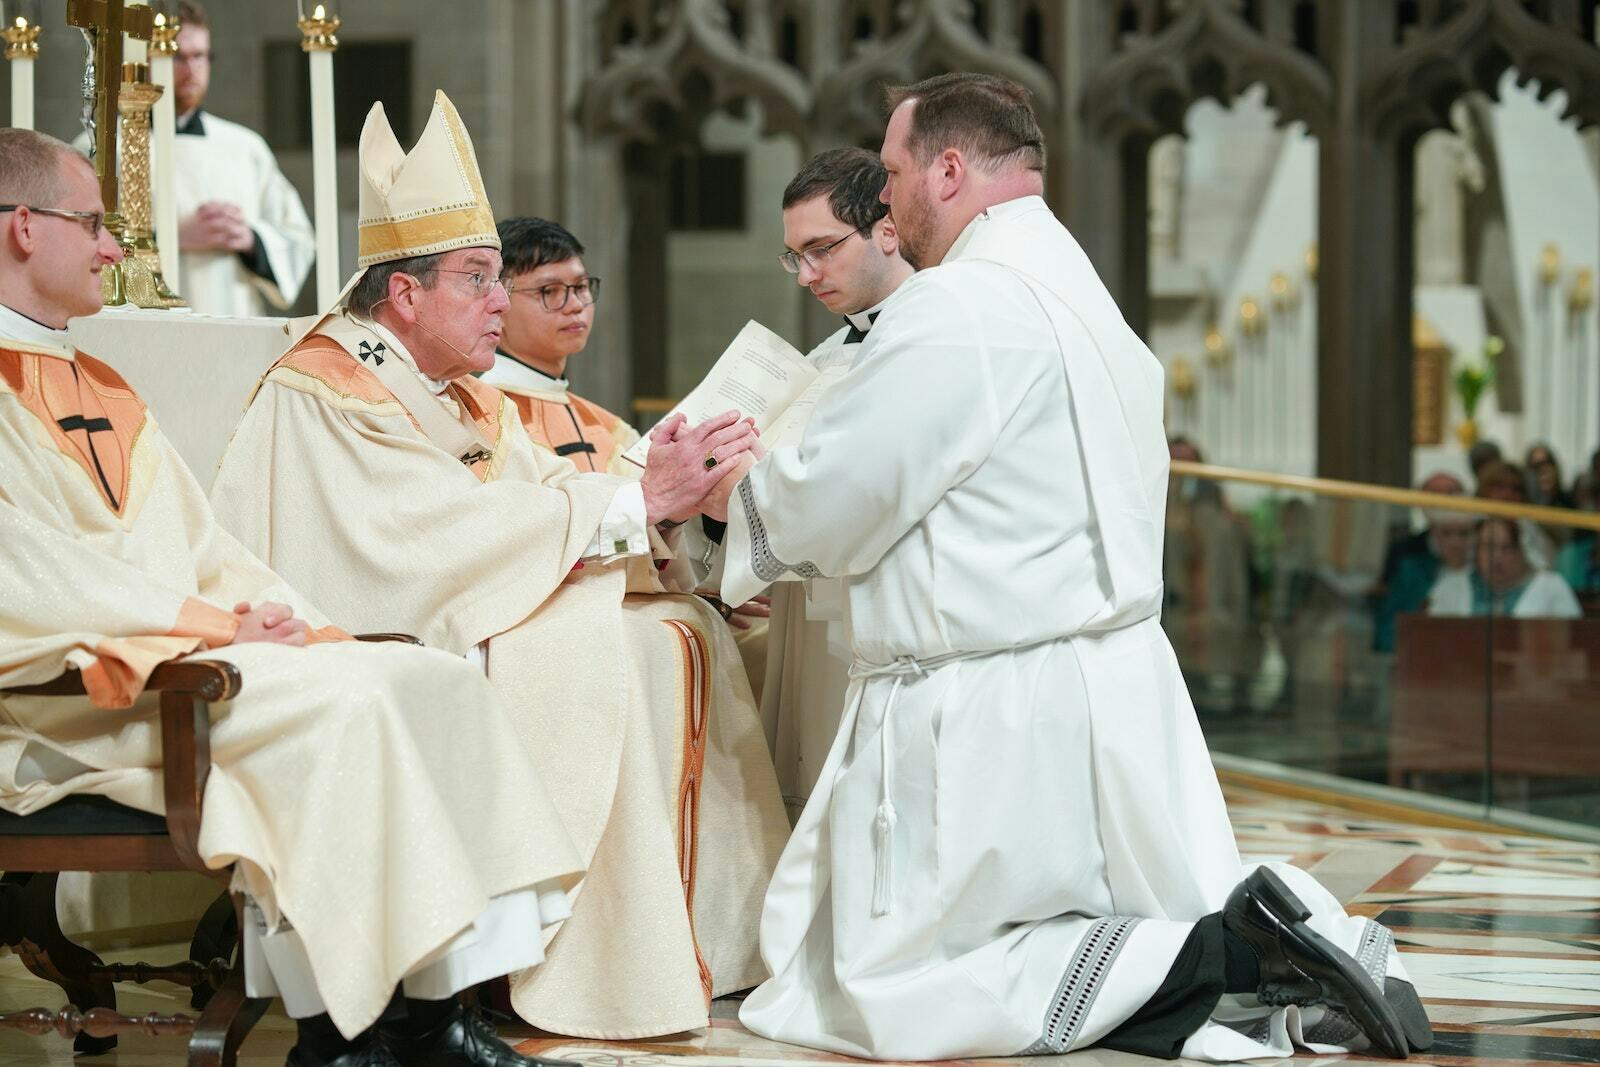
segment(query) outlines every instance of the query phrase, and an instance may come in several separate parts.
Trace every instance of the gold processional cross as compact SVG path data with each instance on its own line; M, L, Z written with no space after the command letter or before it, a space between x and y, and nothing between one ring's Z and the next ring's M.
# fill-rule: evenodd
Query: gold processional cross
M163 90L151 84L147 66L122 63L124 34L149 42L153 35L154 17L148 5L127 5L124 0L68 0L68 23L84 32L87 50L83 87L83 123L90 137L92 154L106 210L105 225L125 251L123 261L102 270L102 296L108 307L130 303L143 308L184 307L184 301L169 290L162 276L153 233L150 180L150 112ZM120 167L118 127L119 116L123 124Z

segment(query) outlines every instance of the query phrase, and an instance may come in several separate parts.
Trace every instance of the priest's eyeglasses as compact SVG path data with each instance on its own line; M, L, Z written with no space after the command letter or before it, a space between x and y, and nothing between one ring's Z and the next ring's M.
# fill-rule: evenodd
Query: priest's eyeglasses
M475 271L466 271L435 267L430 268L430 272L462 275L466 277L476 297L483 298L488 296L497 285L503 288L510 294L510 288L506 284L505 280L499 276L481 270Z
M506 281L507 295L538 295L544 308L549 311L560 311L566 306L570 298L576 297L580 305L587 306L596 303L601 281L599 277L590 276L580 283L552 283L537 287L519 288L512 282Z
M26 208L33 213L73 220L85 226L92 239L98 239L103 227L104 213L38 207L24 204L0 204L0 213L15 211L20 208Z
M852 230L843 236L829 243L808 248L799 252L789 251L779 254L778 259L786 272L796 275L799 271L801 258L816 271L821 269L830 261L831 250L862 231Z

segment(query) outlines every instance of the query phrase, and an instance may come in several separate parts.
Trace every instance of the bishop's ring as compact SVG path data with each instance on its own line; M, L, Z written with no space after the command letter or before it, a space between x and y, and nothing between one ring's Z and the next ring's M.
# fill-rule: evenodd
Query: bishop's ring
M706 470L714 469L718 465L718 461L714 455L714 451L708 451L704 459L703 464Z

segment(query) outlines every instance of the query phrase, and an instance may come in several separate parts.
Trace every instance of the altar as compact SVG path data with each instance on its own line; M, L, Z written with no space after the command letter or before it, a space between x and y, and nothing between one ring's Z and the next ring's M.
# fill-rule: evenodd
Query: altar
M68 326L74 345L116 369L142 397L204 490L208 492L226 447L258 380L287 348L289 341L282 318L222 318L178 310L143 310L128 307L106 309L91 317L75 319Z

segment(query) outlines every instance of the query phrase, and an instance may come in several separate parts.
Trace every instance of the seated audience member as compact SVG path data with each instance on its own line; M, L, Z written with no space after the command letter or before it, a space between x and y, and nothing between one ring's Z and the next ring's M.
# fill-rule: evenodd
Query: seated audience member
M771 759L732 636L720 615L699 597L657 595L663 528L698 516L755 440L749 425L731 412L693 428L673 419L659 428L647 469L639 480L587 472L532 445L512 402L471 374L491 367L507 309L500 244L467 129L442 92L413 151L403 151L378 104L369 112L359 145L359 266L344 305L317 321L267 373L239 424L217 476L212 497L222 524L288 579L317 590L318 604L346 629L400 629L452 654L478 656L546 780L586 871L570 917L550 942L547 965L514 976L511 1003L526 1020L546 1031L626 1039L707 1026L710 997L750 987L763 977L756 943L760 901L789 830Z
M1489 440L1479 440L1471 446L1468 452L1468 463L1476 483L1481 479L1483 469L1493 463L1497 463L1503 460L1502 452L1498 444Z
M1529 504L1528 480L1522 471L1512 464L1501 461L1492 461L1479 470L1476 496L1480 498L1518 504ZM1538 569L1549 569L1555 564L1557 540L1562 531L1551 531L1528 519L1522 519L1517 521L1521 527L1520 538L1523 550L1532 566Z
M0 809L26 816L74 794L95 794L148 812L163 812L160 701L143 686L160 663L196 654L237 665L245 682L239 696L212 709L209 777L198 848L210 867L234 865L233 888L246 895L247 993L281 997L299 1032L289 1067L381 1067L385 1065L519 1067L538 1062L516 1054L455 1000L458 989L542 961L544 930L570 913L565 891L582 866L538 773L481 673L456 656L401 644L358 644L324 622L304 600L218 526L202 492L136 393L107 365L75 349L67 339L67 321L101 309L101 270L121 260L92 166L65 144L30 130L0 129L0 203L0 267L0 689L38 684L75 669L88 693L84 698L7 696L0 700Z
M1591 457L1588 468L1575 478L1572 489L1575 508L1591 511L1600 510L1600 450L1596 450Z
M1578 530L1560 551L1557 569L1578 596L1585 597L1600 595L1600 537L1592 530Z
M1471 566L1475 518L1468 513L1440 510L1429 514L1429 525L1422 533L1424 543L1421 550L1399 555L1378 610L1374 638L1374 650L1386 652L1394 650L1396 621L1399 615L1419 612L1427 607L1431 593L1442 575L1468 571Z
M1476 567L1468 571L1453 571L1441 575L1429 598L1429 613L1438 616L1500 616L1516 618L1578 618L1582 612L1572 589L1556 574L1533 565L1523 549L1522 536L1526 526L1512 519L1490 516L1478 522L1475 547Z
M1529 448L1526 454L1524 467L1527 473L1527 496L1530 503L1546 506L1570 508L1574 506L1574 500L1563 484L1561 469L1553 451L1548 445L1540 443Z
M1430 542L1431 526L1426 527L1396 539L1386 551L1380 581L1381 589L1386 590L1392 583L1396 572L1402 560L1412 556L1431 557L1435 555ZM1446 472L1436 472L1423 481L1418 487L1419 491L1445 495L1461 495L1466 491L1459 479Z

